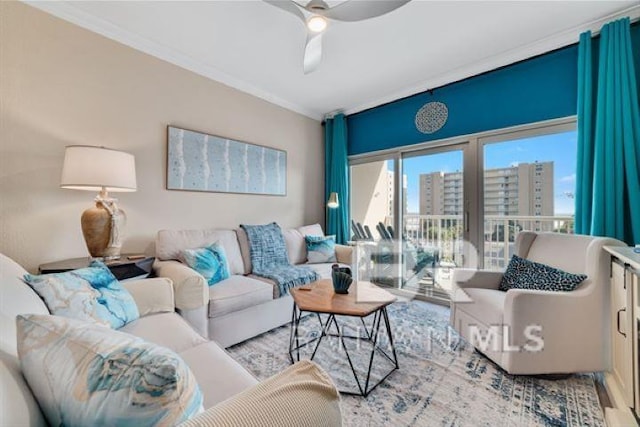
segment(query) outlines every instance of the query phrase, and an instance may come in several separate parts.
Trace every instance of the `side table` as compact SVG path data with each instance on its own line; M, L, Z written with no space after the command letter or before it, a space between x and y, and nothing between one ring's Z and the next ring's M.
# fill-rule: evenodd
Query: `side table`
M120 259L104 262L118 280L124 280L150 274L152 271L152 266L155 258L145 256L141 258L136 254L122 254ZM63 260L39 265L39 274L45 274L58 273L86 267L89 265L92 260L90 257L82 257Z

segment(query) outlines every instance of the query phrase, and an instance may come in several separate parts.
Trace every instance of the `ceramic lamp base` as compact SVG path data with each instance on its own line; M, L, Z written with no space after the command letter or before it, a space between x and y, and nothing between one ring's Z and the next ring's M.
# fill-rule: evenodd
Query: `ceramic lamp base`
M95 206L84 211L81 218L81 224L84 238L90 255L94 258L101 258L105 260L117 259L120 257L121 247L119 240L120 231L124 224L124 220L125 216L122 210L118 209L115 221L112 221L112 216L106 208L98 201ZM118 237L116 244L112 240L112 232L117 233ZM115 225L116 230L112 230Z

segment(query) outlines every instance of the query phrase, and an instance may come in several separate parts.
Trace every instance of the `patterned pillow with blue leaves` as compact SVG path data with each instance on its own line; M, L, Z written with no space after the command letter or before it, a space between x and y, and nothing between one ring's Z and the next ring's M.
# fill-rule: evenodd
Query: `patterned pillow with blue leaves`
M183 258L187 265L202 275L210 286L220 282L230 277L230 271L225 251L222 246L217 243L214 243L206 248L190 249L184 250L182 253Z
M535 262L513 255L505 272L501 280L500 286L500 290L505 291L512 289L527 289L551 291L572 291L588 277L583 274L574 274L543 264Z
M61 273L37 275L25 274L24 279L44 301L51 314L97 323L117 329L134 320L139 319L139 312L135 301L131 295L119 282L105 264L99 261L92 261L88 267Z
M306 247L308 256L307 256L309 264L320 263L329 263L336 262L335 247L335 236L305 236Z
M137 337L95 324L57 316L33 315L18 315L16 320L18 353L23 373L49 424L53 426L136 426L177 425L202 411L203 397L194 375L185 362L171 350L145 341Z

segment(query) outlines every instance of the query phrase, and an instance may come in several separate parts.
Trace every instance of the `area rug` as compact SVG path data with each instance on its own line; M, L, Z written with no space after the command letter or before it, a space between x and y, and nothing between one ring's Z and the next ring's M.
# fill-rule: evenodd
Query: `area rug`
M344 426L605 426L595 384L595 376L590 374L577 375L561 380L547 380L533 377L508 375L485 357L478 353L448 327L449 309L420 301L396 302L388 310L400 367L365 398L342 395L341 404ZM231 355L259 379L265 379L281 371L290 364L287 352L290 330L288 324L228 349ZM326 337L313 359L329 373L341 390L356 391L357 387L339 339ZM358 373L364 378L369 357L370 344L364 340L349 339L345 342ZM316 316L308 316L301 321L301 339L312 339L318 335L318 320ZM376 352L371 382L381 378L393 366L386 358ZM342 318L347 325L342 332L346 335L365 336L364 326L356 319ZM315 343L304 348L301 357L308 359ZM381 346L391 350L381 332Z

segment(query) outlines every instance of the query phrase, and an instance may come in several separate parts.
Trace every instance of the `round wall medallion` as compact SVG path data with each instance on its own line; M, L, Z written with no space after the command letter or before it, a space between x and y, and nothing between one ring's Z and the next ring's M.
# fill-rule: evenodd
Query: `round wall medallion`
M416 128L421 132L427 134L433 134L444 126L448 118L448 108L443 102L429 102L420 108L416 114L415 121Z

